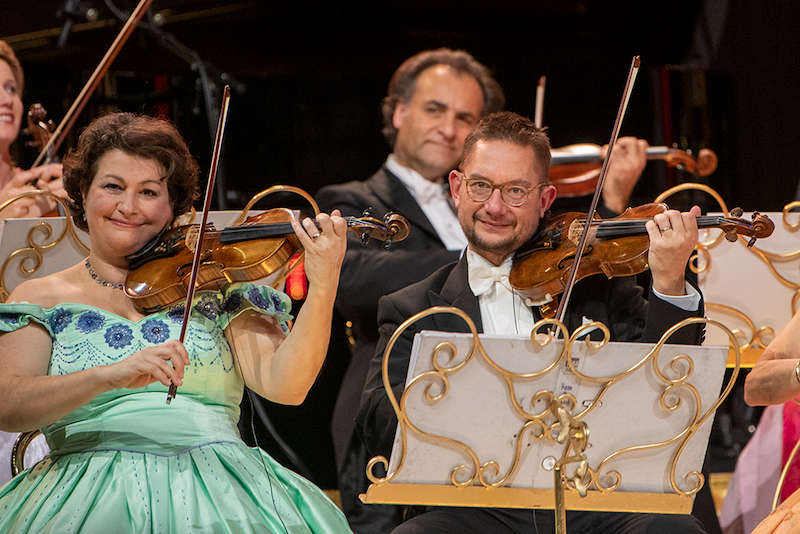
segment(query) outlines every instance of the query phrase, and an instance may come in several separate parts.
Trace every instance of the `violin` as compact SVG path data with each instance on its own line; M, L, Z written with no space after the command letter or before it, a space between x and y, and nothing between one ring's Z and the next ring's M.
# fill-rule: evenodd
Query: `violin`
M30 106L27 115L27 126L24 132L34 138L30 141L26 142L26 146L35 147L42 151L50 144L50 140L56 127L53 121L47 118L47 112L43 106L39 103L35 103ZM53 161L53 154L51 145L45 158L49 161Z
M52 120L47 119L47 112L43 106L39 103L33 103L29 109L27 115L27 126L24 131L25 134L29 135L33 138L26 142L26 146L35 147L41 151L48 147L47 154L46 163L55 161L53 147L51 140L52 135L56 127ZM54 217L60 215L57 204L52 210L42 215L44 217ZM35 179L26 183L38 189L42 189L39 183L39 179Z
M566 213L542 220L542 226L534 237L515 254L509 278L510 285L534 305L543 306L553 302L556 296L564 292L570 269L576 256L577 245L586 222L587 213ZM586 248L579 263L575 281L596 274L605 274L608 278L639 274L648 268L647 257L650 242L644 223L668 209L664 203L653 203L627 209L619 216L605 221L595 214L590 226ZM716 216L698 216L697 221L699 228L721 228L729 241L736 241L739 235L750 236L748 246L752 246L758 238L768 237L774 231L774 223L765 215L754 213L751 221L740 218L742 212L739 207L730 211L732 217Z
M289 260L302 247L290 224L291 210L284 208L274 208L246 219L241 226L231 226L218 231L209 223L203 235L203 247L195 285L196 290L218 289L228 283L260 280L271 276L279 279L291 268ZM138 251L128 257L129 271L124 284L124 291L140 312L146 315L156 312L186 297L199 231L199 225L185 225L165 230ZM359 234L364 244L370 238L381 239L385 245L405 239L410 231L406 218L396 214L387 214L382 220L371 217L345 217L348 228Z
M593 193L596 187L604 155L601 145L585 143L571 145L551 150L550 182L557 187L558 197L573 197L589 195ZM647 160L664 160L669 167L677 167L700 176L707 176L716 170L718 161L716 154L708 148L701 149L695 159L691 151L659 146L647 148Z

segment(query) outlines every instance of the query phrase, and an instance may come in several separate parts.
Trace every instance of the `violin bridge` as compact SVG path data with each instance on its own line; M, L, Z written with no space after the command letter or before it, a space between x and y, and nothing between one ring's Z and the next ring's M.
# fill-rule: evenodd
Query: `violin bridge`
M187 248L193 255L197 245L199 233L199 227L190 227L186 233L184 241Z

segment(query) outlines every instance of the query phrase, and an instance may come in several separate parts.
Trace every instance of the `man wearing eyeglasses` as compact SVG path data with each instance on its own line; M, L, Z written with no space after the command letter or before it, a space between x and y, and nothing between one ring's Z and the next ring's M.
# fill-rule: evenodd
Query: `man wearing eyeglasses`
M358 411L364 379L378 339L376 324L378 298L423 279L440 267L458 259L468 243L452 207L447 176L460 157L466 136L483 116L503 109L505 99L502 89L487 68L465 51L442 48L423 51L405 60L393 74L382 105L383 133L393 150L380 169L368 179L323 187L315 197L324 212L339 208L343 215L358 216L369 206L378 217L391 210L402 215L409 221L410 233L407 239L391 246L388 251L375 241L363 247L352 236L343 264L336 304L337 315L351 324L351 359L344 376L333 413L332 430L342 507L354 531L360 534L384 534L397 521L394 507L361 504L356 496L366 489L365 465L368 459L360 439L354 432L354 419ZM645 164L646 141L629 138L620 139L615 148L609 180L602 196L609 209L622 211ZM603 217L614 216L608 211L602 211Z
M542 218L555 199L556 190L547 180L551 149L546 134L527 119L505 111L484 117L465 141L463 155L457 170L449 172L449 182L459 221L469 245L459 261L443 267L424 280L380 299L378 313L380 339L368 373L357 423L366 440L370 455L390 456L397 420L382 383L381 368L384 349L397 326L413 315L432 306L455 306L467 312L480 332L494 334L529 334L540 314L509 286L508 278L514 253L535 234ZM667 211L646 224L650 240L648 259L654 282L647 302L632 278L589 277L575 286L565 320L569 332L589 320L601 321L610 328L612 340L654 342L672 325L686 318L702 315L701 294L684 280L685 267L697 239L696 206L689 213ZM393 534L438 533L523 533L552 531L552 512L535 513L525 510L439 507L425 510L394 529ZM567 520L571 532L646 532L651 533L706 532L693 516L578 512L569 512ZM424 330L464 332L467 326L456 316L439 314L418 321L398 338L389 359L389 377L397 399L403 392L414 334ZM670 339L670 343L698 344L701 338L701 326L685 327Z

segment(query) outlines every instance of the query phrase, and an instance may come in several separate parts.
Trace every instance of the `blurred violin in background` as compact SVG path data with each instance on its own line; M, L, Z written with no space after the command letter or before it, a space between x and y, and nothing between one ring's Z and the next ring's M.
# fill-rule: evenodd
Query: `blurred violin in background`
M51 138L56 126L53 121L47 118L47 112L43 106L39 103L35 103L31 105L27 114L27 127L23 132L33 138L26 142L26 146L34 147L41 153L47 146L47 152L44 160L46 164L57 162ZM29 182L29 185L41 190L47 189L45 183L39 183L45 176L41 176ZM62 215L57 204L51 211L42 214L43 217L52 217ZM49 181L59 178L51 176L47 181ZM32 171L37 167L32 167Z
M579 197L593 194L597 183L605 153L604 148L597 144L582 143L552 149L551 153L550 182L557 187L558 197ZM669 167L676 167L699 176L706 176L716 171L718 160L716 154L709 149L701 149L696 157L688 150L659 146L647 148L647 160L664 160Z
M53 121L47 118L47 112L43 106L39 103L35 103L31 105L27 114L27 126L23 133L31 136L32 140L26 142L26 146L33 147L40 151L44 149L48 144L56 127ZM56 161L51 146L46 155L46 161L51 162Z

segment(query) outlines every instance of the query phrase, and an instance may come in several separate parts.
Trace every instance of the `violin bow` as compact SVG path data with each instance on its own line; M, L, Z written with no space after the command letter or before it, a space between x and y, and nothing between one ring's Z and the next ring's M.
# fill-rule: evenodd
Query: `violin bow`
M608 146L607 154L603 161L600 173L587 218L576 249L575 258L570 270L563 294L556 312L556 319L563 323L567 307L576 278L580 262L586 248L588 235L597 207L611 158L611 153L619 135L620 128L640 65L640 56L634 56L631 64L617 115L614 123L610 140Z
M79 115L108 69L148 8L153 0L141 0L135 8L106 53L63 118L61 122L50 137L47 143L41 150L32 166L36 167L44 163L50 163L53 154L55 154Z
M230 85L226 85L224 89L210 167L208 180L198 236L196 241L191 272L187 289L186 302L179 339L183 344L187 332L188 324L191 313L192 303L201 256L203 248L204 235L209 213L213 191L227 116L230 98ZM177 386L171 382L165 403L170 404L177 392Z
M543 74L539 79L537 86L534 109L534 124L536 128L542 128L543 110L546 78Z

